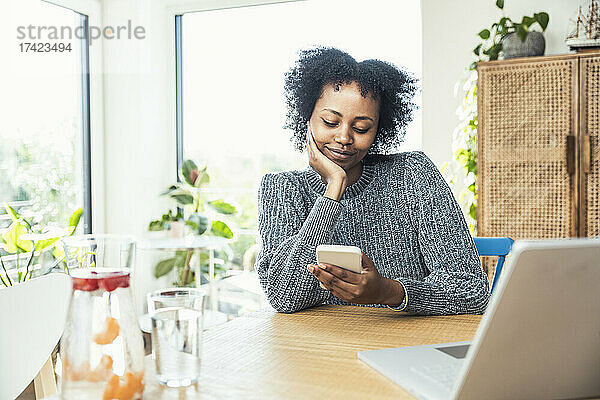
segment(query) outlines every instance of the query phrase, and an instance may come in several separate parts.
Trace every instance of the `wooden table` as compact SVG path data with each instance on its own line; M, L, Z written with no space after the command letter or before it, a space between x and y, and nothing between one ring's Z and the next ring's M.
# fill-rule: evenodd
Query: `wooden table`
M203 355L202 376L198 383L186 389L173 389L160 386L152 380L153 360L148 358L147 362L145 399L345 399L413 399L411 395L357 359L357 351L381 348L471 340L482 317L470 315L424 317L412 316L387 309L345 306L323 306L292 314L279 314L269 308L234 320L205 332Z

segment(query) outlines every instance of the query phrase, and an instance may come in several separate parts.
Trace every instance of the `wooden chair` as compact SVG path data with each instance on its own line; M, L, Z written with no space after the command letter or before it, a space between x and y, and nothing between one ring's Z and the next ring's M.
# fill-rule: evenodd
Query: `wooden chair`
M480 256L496 256L498 257L495 269L490 293L493 293L495 287L500 276L505 259L505 256L509 253L514 241L513 239L506 237L474 237L473 239L478 252Z
M63 331L71 293L71 279L67 274L54 273L26 281L7 288L0 288L0 313L2 324L0 331L0 399L14 399L34 380L36 398L40 399L55 394L57 389L51 355Z

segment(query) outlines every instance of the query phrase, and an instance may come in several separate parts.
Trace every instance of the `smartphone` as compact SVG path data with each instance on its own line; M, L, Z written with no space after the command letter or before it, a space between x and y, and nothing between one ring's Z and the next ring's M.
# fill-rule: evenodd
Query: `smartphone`
M334 245L319 245L316 249L317 263L325 263L335 265L350 271L357 273L361 273L362 269L362 253L360 248L354 246ZM321 284L320 284L323 289L325 287Z

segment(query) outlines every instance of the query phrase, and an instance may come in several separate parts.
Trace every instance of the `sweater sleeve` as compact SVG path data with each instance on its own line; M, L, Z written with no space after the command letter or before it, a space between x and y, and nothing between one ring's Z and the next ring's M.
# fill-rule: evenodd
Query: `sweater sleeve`
M316 263L316 245L329 243L343 206L336 201L320 195L307 216L301 209L302 200L297 186L283 174L267 174L262 178L258 198L259 211L258 224L261 240L261 247L256 263L256 267L261 285L271 305L279 312L290 313L325 302L332 294L320 287L317 280L307 269L308 263Z
M488 281L463 215L449 187L431 160L421 152L414 152L409 158L405 175L408 198L411 207L410 218L412 224L418 233L418 245L425 264L430 273L423 281L404 278L398 279L406 291L405 301L398 307L417 314L447 314L470 313L480 314L484 312L489 299Z

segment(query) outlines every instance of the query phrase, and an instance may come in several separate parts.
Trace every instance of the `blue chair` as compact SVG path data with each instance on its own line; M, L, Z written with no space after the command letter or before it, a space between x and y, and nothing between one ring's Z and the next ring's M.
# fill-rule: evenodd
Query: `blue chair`
M498 258L495 270L490 293L493 293L495 287L499 278L505 260L505 256L509 253L514 242L511 238L505 237L473 237L476 248L480 256L497 256Z

